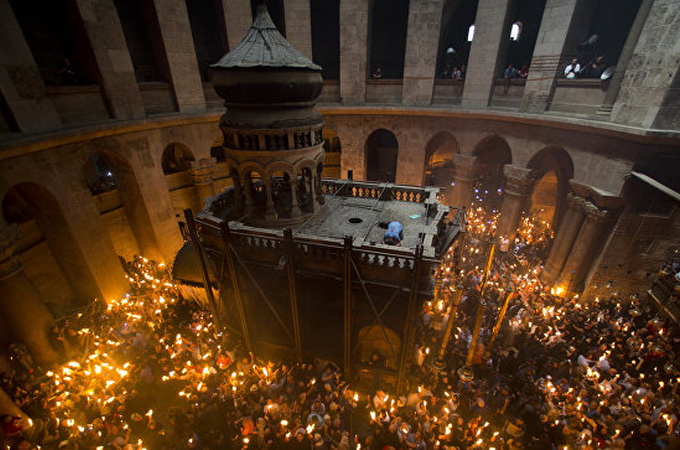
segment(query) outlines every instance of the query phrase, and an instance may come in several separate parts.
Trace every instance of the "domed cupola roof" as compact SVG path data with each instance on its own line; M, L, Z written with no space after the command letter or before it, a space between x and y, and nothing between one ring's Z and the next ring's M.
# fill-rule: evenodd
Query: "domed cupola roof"
M264 4L258 4L257 9L257 14L249 31L242 41L231 51L222 57L218 62L211 66L216 69L243 68L286 68L307 69L321 72L321 67L315 64L289 43L280 33L274 24Z
M315 64L289 43L277 30L268 12L265 4L259 4L254 22L244 39L230 52L224 56L215 64L211 66L214 89L225 101L227 112L222 119L222 125L239 128L284 128L292 125L305 126L322 122L321 116L314 108L316 99L319 95L323 86L321 67Z

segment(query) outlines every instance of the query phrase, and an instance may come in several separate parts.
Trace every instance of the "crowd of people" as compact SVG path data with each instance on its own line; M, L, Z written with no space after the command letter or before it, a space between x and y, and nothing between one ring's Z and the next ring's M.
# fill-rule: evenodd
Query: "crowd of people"
M425 304L406 392L357 392L335 364L321 361L291 364L261 360L240 348L237 340L219 328L211 314L181 299L164 266L140 257L126 265L131 287L128 297L107 304L97 303L59 323L57 332L66 362L59 367L35 368L16 345L7 357L13 364L3 375L0 385L26 415L3 417L3 443L12 448L134 449L227 448L383 449L387 448L582 449L605 448L678 448L678 402L680 379L678 327L642 299L621 299L613 292L608 298L582 299L575 295L559 296L542 285L538 278L552 235L547 222L526 215L515 240L496 253L487 276L484 268L499 214L476 203L466 213L467 230L443 260L438 270L439 296ZM480 306L481 283L485 284L486 310L478 339L472 343L472 331ZM500 305L510 291L508 311L494 345L489 346ZM441 361L435 361L447 321L453 320L452 335ZM473 379L460 377L471 347ZM455 290L462 285L464 292L455 316L451 311Z

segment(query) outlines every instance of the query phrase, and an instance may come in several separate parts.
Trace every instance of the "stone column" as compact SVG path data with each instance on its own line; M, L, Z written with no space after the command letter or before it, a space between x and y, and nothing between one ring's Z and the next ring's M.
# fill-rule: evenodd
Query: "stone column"
M581 292L584 288L584 281L591 268L595 256L601 245L600 238L608 215L606 210L601 209L589 202L585 202L584 210L585 212L585 218L566 261L560 277L560 285L564 287L569 292Z
M467 74L463 90L462 107L466 108L483 109L487 107L491 98L495 80L499 75L505 62L505 56L509 39L509 28L515 0L479 0L475 23L475 33L469 56Z
M310 4L310 0L285 0L284 7L286 35L286 39L297 49L311 60L312 56L311 18Z
M291 184L290 182L291 190L291 218L296 218L301 216L302 212L299 206L297 195L297 177L291 177Z
M194 47L192 34L185 2L184 0L153 0L158 20L163 43L169 68L169 72L179 110L183 113L202 113L206 111L205 98Z
M195 190L199 212L203 209L204 202L206 199L215 195L214 183L212 175L216 162L215 158L205 158L196 163L192 163L192 167L190 171Z
M434 80L437 58L437 52L443 7L443 0L410 0L409 11L402 94L402 103L410 105L429 105L432 99Z
M450 206L456 207L469 206L472 193L474 178L475 178L477 157L467 155L453 154L453 161L454 166L453 171L453 185L445 192L446 203Z
M522 213L526 207L528 197L533 187L535 180L531 175L533 170L506 164L504 167L504 173L506 180L506 185L497 231L497 235L507 237L512 243L515 237Z
M265 208L265 212L264 216L267 221L275 220L277 215L275 209L273 200L272 185L271 178L263 180L266 197Z
M547 284L552 284L560 274L582 224L584 217L583 209L586 203L583 198L569 192L567 199L567 209L563 217L557 234L553 242L548 258L540 275L541 280Z
M655 0L622 80L620 91L612 111L612 121L622 124L646 128L677 129L680 115L680 103L677 99L680 91L680 66L677 62L677 56L680 52L680 14L678 14L677 2L673 0Z
M643 0L630 30L623 49L616 64L616 71L610 81L605 98L597 113L599 115L609 116L611 112L618 95L626 69L632 57L641 33L649 15L651 8L655 0Z
M117 11L113 0L75 0L93 51L100 74L104 95L109 111L113 118L124 120L145 118L145 110L135 75L133 66Z
M569 52L575 52L577 44L585 39L597 2L586 0L547 0L535 46L520 108L521 112L542 113L549 107L556 84L556 79L561 77L564 63L563 55Z
M251 5L249 0L221 0L223 8L228 39L229 48L233 49L241 42L250 28L253 19Z
M40 298L38 293L24 272L22 266L14 257L15 248L18 238L18 227L13 225L0 224L0 293L0 312L3 324L15 338L24 343L36 364L45 367L58 363L59 356L51 344L47 334L54 323L54 319Z
M0 56L0 90L11 115L20 131L27 133L37 133L61 129L61 120L51 100L46 97L45 85L30 49L25 39L8 0L0 0Z
M340 89L341 103L348 105L364 104L365 98L367 71L366 64L368 57L369 6L371 2L364 0L341 0L340 5Z

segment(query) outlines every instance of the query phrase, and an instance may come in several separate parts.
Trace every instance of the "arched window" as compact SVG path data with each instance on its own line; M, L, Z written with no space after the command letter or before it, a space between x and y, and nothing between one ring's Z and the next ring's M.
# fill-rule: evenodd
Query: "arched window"
M468 42L472 42L474 37L475 29L475 24L471 24L468 29L467 40Z
M510 37L511 41L516 42L519 40L522 30L522 23L520 22L516 22L512 24L510 32Z

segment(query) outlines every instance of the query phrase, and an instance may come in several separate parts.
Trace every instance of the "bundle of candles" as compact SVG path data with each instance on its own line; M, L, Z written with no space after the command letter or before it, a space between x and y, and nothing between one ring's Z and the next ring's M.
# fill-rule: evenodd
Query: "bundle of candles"
M295 447L376 448L405 445L415 448L504 448L520 446L580 448L642 446L663 438L672 443L677 433L680 369L677 364L680 341L677 326L657 316L651 305L622 299L613 294L592 300L552 295L538 280L540 257L531 250L550 236L546 222L526 216L520 238L526 246L494 259L486 281L489 305L479 340L488 340L504 290L511 289L514 295L496 344L478 363L478 376L467 382L454 375L463 362L457 355L468 350L472 314L462 307L453 318L455 333L445 354L444 368L431 368L443 331L427 325L421 333L434 338L420 377L411 377L408 392L398 393L353 390L334 364L320 366L263 361L240 349L235 339L216 327L214 317L181 299L164 266L141 258L127 264L131 293L123 299L92 307L64 322L74 331L69 343L70 361L44 372L21 373L3 380L3 387L32 419L17 438L52 448L62 444L87 448L268 448ZM453 293L461 283L466 293L479 288L490 238L499 214L477 206L468 219L470 237L444 257L438 272L441 295L425 305L424 312L443 316L451 312Z

